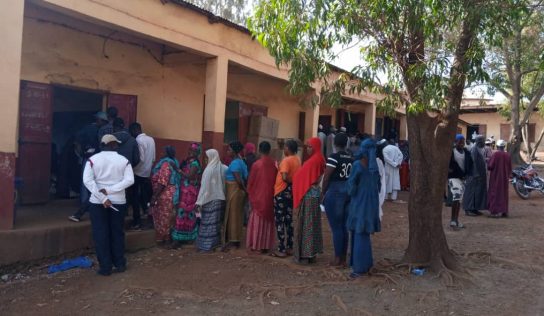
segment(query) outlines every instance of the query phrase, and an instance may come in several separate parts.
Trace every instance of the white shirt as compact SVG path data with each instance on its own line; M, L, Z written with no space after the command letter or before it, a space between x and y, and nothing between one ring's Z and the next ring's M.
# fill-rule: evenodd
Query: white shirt
M114 151L103 151L89 158L85 166L83 177L83 182L86 187L91 193L90 202L94 204L102 204L108 199L114 204L126 204L125 189L134 184L134 177L132 168L128 160ZM106 189L107 196L100 192L101 189Z
M403 155L399 148L393 145L387 145L383 150L384 159L386 164L391 166L395 168L399 168L403 160Z
M148 136L144 133L140 133L136 138L138 144L140 155L140 163L134 167L134 174L140 177L148 178L150 177L153 164L156 158L155 155L155 143L152 137Z

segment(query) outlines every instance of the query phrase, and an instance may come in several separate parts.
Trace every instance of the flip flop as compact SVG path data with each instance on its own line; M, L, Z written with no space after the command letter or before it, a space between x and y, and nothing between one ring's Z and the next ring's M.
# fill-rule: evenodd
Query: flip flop
M282 259L287 257L287 254L275 251L276 252L271 252L269 255L272 257L280 258Z

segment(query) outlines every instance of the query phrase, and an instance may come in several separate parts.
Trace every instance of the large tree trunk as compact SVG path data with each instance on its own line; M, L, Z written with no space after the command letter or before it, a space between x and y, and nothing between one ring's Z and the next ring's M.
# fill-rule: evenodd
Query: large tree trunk
M508 151L511 155L512 163L515 165L519 165L525 162L521 156L521 148L523 141L523 135L521 126L519 124L512 123L512 128L511 137L509 142ZM512 116L512 121L514 119ZM511 113L514 114L514 112Z
M457 125L460 105L466 80L467 62L466 54L470 47L481 18L474 3L469 3L469 13L463 22L462 31L457 44L449 81L448 92L446 97L447 106L442 113L429 113L425 112L416 114L408 112L407 119L410 144L411 169L410 184L410 193L408 209L409 215L409 244L404 257L404 261L415 264L428 265L437 272L443 268L458 269L457 261L449 248L444 231L442 221L443 200L446 187L447 174L449 161L452 151L454 136ZM406 80L409 69L405 68L405 81L409 97L412 102L420 100L420 88L424 82ZM417 58L424 56L423 42L416 46L420 49L419 54L409 56L410 66L415 62L422 62Z
M404 261L412 264L429 266L437 271L445 267L455 270L457 266L455 258L449 249L443 227L442 219L443 199L446 187L448 164L452 149L452 143L444 139L453 139L454 127L448 127L448 132L442 135L441 139L437 139L437 133L429 132L437 129L438 119L430 116L426 113L412 115L410 113L407 117L410 146L411 167L410 176L410 194L408 207L409 217L409 244L404 257Z

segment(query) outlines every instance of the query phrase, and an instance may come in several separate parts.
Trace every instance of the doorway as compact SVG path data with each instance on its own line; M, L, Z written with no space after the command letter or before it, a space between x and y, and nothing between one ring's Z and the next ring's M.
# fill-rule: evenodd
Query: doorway
M258 116L268 116L268 108L264 106L246 103L232 100L228 100L226 104L224 138L224 142L227 144L234 141L239 141L246 144L249 131L251 117Z
M62 87L53 87L52 113L51 162L51 182L50 193L57 198L72 198L78 196L80 191L82 173L81 158L81 150L75 141L77 133L85 127L95 121L94 114L102 110L105 96L101 93Z
M26 204L36 204L48 202L52 197L63 198L69 198L76 197L79 193L81 178L81 155L74 141L76 134L85 126L93 122L95 113L104 109L106 104L118 108L118 116L125 119L125 126L135 121L137 113L137 96L103 92L22 80L20 85L19 112L19 146L16 167L16 180L19 184L17 203Z

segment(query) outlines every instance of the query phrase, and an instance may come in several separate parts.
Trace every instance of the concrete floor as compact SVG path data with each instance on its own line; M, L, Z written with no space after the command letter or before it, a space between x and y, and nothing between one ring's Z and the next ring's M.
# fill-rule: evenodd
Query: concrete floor
M54 200L44 205L35 205L21 206L16 210L15 229L7 231L0 231L0 266L58 256L67 253L93 248L91 225L88 214L83 217L83 221L77 223L67 220L77 209L79 204L77 199L71 200ZM149 229L144 231L130 231L126 233L126 251L134 251L154 246L154 231ZM131 216L126 219L129 224Z
M89 225L90 221L87 213L84 217L84 221L77 223L72 222L68 220L68 217L74 213L78 209L79 205L78 199L65 199L63 200L53 200L46 204L32 205L26 205L18 207L16 211L14 229L40 229L72 225Z

